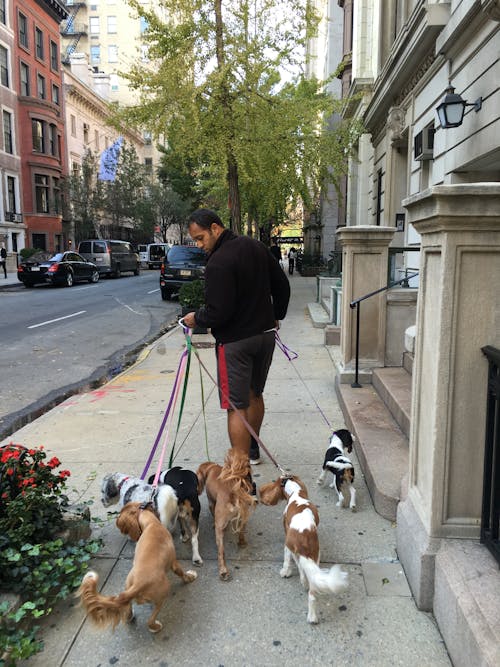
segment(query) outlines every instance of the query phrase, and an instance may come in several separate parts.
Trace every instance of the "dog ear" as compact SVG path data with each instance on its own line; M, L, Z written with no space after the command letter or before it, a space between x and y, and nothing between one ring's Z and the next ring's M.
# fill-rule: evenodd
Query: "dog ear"
M139 522L139 517L140 507L139 503L127 503L122 509L116 521L116 524L122 534L124 534L134 541L138 541L142 532Z
M262 485L259 489L259 497L262 504L267 505L275 505L284 498L282 485L280 478L276 481L272 482Z

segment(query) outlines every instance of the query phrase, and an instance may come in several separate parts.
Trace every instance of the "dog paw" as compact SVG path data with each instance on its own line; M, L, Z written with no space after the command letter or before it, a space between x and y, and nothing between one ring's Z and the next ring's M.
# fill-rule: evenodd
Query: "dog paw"
M357 512L357 507L354 505L350 507L351 511L353 512Z
M309 612L307 617L307 621L311 624L318 624L319 621L317 616L316 613L313 613Z
M200 567L203 565L203 561L201 557L196 557L198 558L193 558L192 561L193 565Z
M231 578L231 574L227 571L221 571L223 572L219 572L219 576L222 581L229 581Z
M316 482L318 485L322 485L323 484L323 480L320 478L319 477L316 481Z
M287 568L282 568L280 571L280 576L283 578L289 578L292 574L292 573L291 569Z
M194 581L198 576L197 572L196 572L192 570L189 570L185 572L184 580L186 584L187 583Z
M186 534L185 534L181 536L181 541L184 543L190 540L190 536Z
M161 622L157 621L156 621L151 624L148 624L149 631L152 633L157 633L161 630L163 626Z

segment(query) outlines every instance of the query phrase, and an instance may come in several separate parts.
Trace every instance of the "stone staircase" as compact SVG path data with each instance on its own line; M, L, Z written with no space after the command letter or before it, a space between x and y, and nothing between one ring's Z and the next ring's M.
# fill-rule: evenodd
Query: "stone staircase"
M408 471L408 443L410 428L411 400L411 375L413 356L405 351L403 366L374 369L372 376L372 384L366 384L359 388L354 388L349 384L342 384L337 381L336 388L347 426L356 436L355 449L376 510L386 519L395 521L398 502L406 496L406 483Z

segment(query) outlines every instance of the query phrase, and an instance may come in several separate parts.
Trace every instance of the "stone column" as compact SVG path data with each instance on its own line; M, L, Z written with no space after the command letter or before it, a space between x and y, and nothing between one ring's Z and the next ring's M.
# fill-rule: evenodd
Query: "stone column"
M479 538L481 512L487 378L487 363L480 349L486 345L500 347L500 183L435 186L404 201L409 221L421 235L421 270L417 312L415 358L413 368L413 398L410 439L410 472L408 498L398 506L397 536L398 553L419 607L431 610L434 590L434 558L443 538Z
M355 364L356 342L356 311L350 308L351 301L387 285L388 273L388 248L395 232L395 228L374 226L352 226L338 229L337 233L343 254L342 279L341 346L340 382L352 382ZM370 382L371 368L384 366L386 329L386 293L382 292L362 302L360 313L360 331L359 358L360 380Z

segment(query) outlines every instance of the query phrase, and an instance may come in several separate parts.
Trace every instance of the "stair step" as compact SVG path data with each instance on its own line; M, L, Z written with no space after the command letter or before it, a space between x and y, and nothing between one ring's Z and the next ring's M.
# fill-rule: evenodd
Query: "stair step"
M405 351L403 354L403 361L402 365L405 370L411 375L412 375L413 368L414 356L411 352Z
M358 388L353 388L348 384L341 383L336 379L336 390L346 425L356 435L355 448L376 512L388 520L395 521L397 508L401 495L401 484L408 471L409 461L408 441L373 386L368 384Z
M380 397L387 407L389 411L407 438L409 438L410 428L411 406L411 387L412 379L410 374L403 367L388 367L382 368L374 369L372 377L373 386L377 391Z

